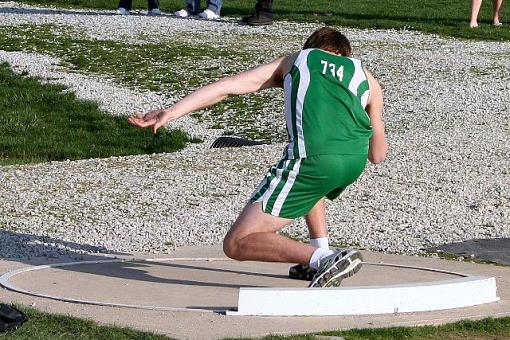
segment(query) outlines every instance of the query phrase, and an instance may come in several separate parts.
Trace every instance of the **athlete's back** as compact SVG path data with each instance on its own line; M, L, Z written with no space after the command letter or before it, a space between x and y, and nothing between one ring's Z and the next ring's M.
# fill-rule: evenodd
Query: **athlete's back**
M284 79L285 103L285 112L289 137L290 141L287 150L286 158L302 158L314 155L327 154L367 154L369 142L372 132L370 125L370 120L365 110L370 92L367 77L359 60L333 54L320 49L305 49L298 54L293 66Z

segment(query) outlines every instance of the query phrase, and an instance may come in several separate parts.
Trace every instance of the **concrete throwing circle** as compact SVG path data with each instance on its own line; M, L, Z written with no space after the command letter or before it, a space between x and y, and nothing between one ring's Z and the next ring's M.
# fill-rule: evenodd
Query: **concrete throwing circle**
M342 288L306 288L308 282L288 279L287 274L289 264L233 261L225 258L192 258L126 259L112 258L99 260L59 263L27 267L10 271L0 276L0 285L12 291L33 296L68 302L104 306L183 312L207 312L226 313L230 315L329 315L366 314L443 309L496 301L495 286L487 285L489 292L483 301L472 301L467 298L474 295L472 289L477 289L478 296L483 287L472 284L488 278L472 277L466 274L428 268L378 263L364 263L363 269L353 277L343 281ZM421 300L420 306L406 306L380 298L384 296L399 296L398 300L405 299L405 294L427 294L451 294L459 289L463 293L455 299L455 306L433 306ZM345 308L346 294L359 301L354 305L370 305L369 300L386 301L387 306L362 310ZM329 306L327 302L312 309L308 303L297 306L289 301L336 301L340 298L344 302L341 314L337 305ZM360 303L360 299L367 299L367 303Z

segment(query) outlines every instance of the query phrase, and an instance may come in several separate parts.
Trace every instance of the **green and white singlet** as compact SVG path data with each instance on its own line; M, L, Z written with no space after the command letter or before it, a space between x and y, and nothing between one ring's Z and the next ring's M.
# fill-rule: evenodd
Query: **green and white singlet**
M285 158L294 159L323 154L359 154L368 152L368 142L372 132L369 118L365 110L369 96L369 86L368 81L360 61L356 59L336 55L317 49L308 49L300 52L295 61L289 73L284 77L285 112L290 143L287 148Z
M291 69L284 79L285 112L289 142L284 151L283 159L272 167L251 197L251 202L261 202L264 211L273 215L288 218L296 218L304 215L324 196L333 199L337 196L362 173L367 159L369 140L372 135L369 116L365 110L369 97L369 86L367 78L360 61L356 59L335 55L319 49L306 49L299 53Z

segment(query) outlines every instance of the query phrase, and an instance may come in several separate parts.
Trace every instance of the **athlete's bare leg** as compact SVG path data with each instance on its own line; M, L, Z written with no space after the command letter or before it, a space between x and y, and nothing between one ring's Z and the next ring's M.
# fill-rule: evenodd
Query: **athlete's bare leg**
M478 25L477 20L480 9L482 2L482 0L472 0L471 3L471 10L470 27L473 28L478 27Z
M310 239L315 239L320 238L327 237L326 215L325 208L325 198L321 198L316 204L309 212L305 217L305 220L309 231L309 235Z
M493 0L493 24L497 26L501 25L499 15L502 5L503 0Z
M230 230L225 237L223 244L223 248L226 255L231 258L238 260L248 260L272 262L278 262L299 263L304 265L308 265L311 257L316 248L308 244L298 242L276 233L278 231L286 225L291 223L293 220L273 216L264 212L260 203L248 203L243 210Z

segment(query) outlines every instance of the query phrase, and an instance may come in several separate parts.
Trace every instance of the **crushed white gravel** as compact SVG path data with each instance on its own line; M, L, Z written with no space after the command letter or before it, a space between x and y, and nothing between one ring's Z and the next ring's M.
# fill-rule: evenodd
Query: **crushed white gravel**
M462 41L407 31L342 29L352 41L357 54L381 81L385 92L385 118L391 150L386 163L376 166L368 165L364 175L336 201L327 204L330 241L375 250L416 254L429 246L476 238L510 237L510 58L510 43ZM270 164L279 159L283 145L226 149L209 149L210 142L221 133L199 124L190 117L171 124L207 140L176 153L0 167L0 257L56 256L60 254L152 252L165 252L182 245L218 244ZM318 25L279 22L270 27L256 28L243 26L231 19L212 21L179 19L170 16L152 17L141 15L122 17L106 11L69 10L34 7L13 2L1 2L0 7L0 26L55 24L73 27L76 32L90 39L108 39L130 43L178 40L184 43L239 48L253 52L253 64L295 50ZM16 72L24 72L67 86L82 98L98 101L103 109L112 114L122 114L162 106L177 99L171 94L164 95L124 88L103 76L71 73L55 59L40 54L2 51L0 45L0 62L8 62ZM305 223L300 219L284 231L297 237L307 236ZM283 118L278 116L271 123L282 126Z

